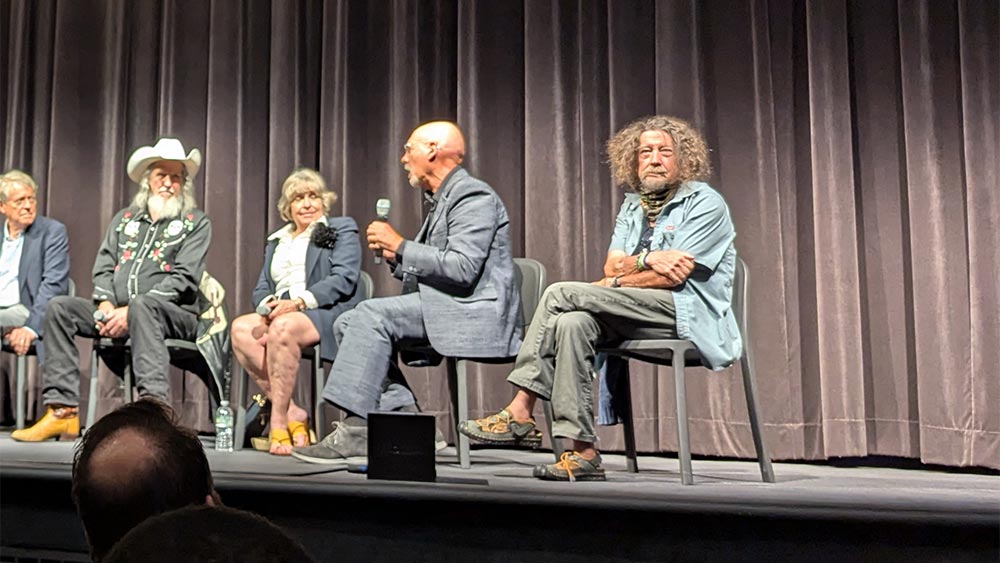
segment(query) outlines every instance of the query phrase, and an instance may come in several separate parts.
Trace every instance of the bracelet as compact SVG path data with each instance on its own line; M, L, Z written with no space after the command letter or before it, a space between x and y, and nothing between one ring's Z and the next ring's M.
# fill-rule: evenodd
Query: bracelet
M648 267L645 262L645 259L648 253L648 249L643 249L637 257L636 260L636 267L638 271L645 271Z

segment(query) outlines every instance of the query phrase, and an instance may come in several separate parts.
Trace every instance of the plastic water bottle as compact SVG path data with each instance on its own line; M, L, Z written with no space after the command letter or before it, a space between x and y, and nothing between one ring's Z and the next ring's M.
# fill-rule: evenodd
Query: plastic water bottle
M215 450L225 452L233 452L233 437L234 415L228 401L223 400L215 412L214 421L216 432Z

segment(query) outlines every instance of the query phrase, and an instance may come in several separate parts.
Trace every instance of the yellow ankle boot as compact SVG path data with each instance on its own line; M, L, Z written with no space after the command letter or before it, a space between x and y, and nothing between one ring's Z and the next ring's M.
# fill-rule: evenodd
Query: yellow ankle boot
M80 434L80 424L77 407L63 407L56 409L49 407L45 415L31 427L14 431L11 435L12 439L25 442L39 442L53 438L68 440L74 439Z

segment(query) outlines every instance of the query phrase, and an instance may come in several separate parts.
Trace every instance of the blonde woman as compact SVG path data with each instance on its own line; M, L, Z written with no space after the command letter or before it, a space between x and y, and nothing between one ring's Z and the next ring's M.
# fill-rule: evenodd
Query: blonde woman
M238 317L232 324L232 343L238 361L254 378L272 402L270 421L269 452L274 455L290 455L293 446L309 445L308 412L291 400L303 348L320 342L323 360L334 361L337 346L332 329L335 318L355 306L363 298L357 290L361 261L361 249L356 222L352 218L327 216L337 195L329 190L318 172L303 167L292 172L284 182L278 206L282 218L289 222L270 235L266 243L264 264L252 297L257 312Z

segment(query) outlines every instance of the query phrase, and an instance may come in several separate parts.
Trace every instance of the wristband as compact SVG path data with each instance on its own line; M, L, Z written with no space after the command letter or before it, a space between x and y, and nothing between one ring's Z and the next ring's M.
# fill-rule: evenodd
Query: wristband
M636 260L636 267L638 271L643 271L648 268L645 262L645 259L649 250L643 249L637 257Z

